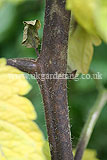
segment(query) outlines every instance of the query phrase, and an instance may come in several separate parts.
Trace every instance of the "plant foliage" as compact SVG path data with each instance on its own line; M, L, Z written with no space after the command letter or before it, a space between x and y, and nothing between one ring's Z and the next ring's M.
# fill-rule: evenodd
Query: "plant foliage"
M45 160L45 157L43 153L42 149L44 142L43 136L42 133L37 125L33 120L37 117L34 108L32 104L27 98L23 97L26 94L30 91L31 87L25 78L23 73L17 69L13 67L9 66L6 66L6 60L1 58L0 63L0 160L34 160L36 159L41 160Z

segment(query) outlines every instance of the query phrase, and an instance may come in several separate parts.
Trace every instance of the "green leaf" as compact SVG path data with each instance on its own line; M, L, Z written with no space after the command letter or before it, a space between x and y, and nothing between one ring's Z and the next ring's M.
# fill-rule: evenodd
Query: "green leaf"
M0 27L0 42L4 40L6 36L7 38L8 35L8 31L11 27L11 26L14 21L16 15L16 11L13 5L8 3L7 3L1 7L0 10L0 20L1 18Z
M81 26L77 25L76 28L72 34L72 29L71 27L69 36L68 53L68 72L72 72L73 70L77 70L78 73L82 73L86 74L88 72L90 64L92 59L93 53L93 44L97 46L98 45L101 43L100 39L96 36L90 34L85 31Z
M28 48L38 48L39 43L40 45L40 40L38 34L38 30L40 29L41 25L39 20L35 20L33 21L24 21L24 25L25 25L24 29L23 38L22 44Z
M1 7L7 4L8 3L9 5L9 3L17 5L20 4L26 0L1 0L0 3L0 7Z
M99 35L101 39L102 38L106 43L107 41L107 19L106 21L107 17L107 1L105 0L79 0L81 1L77 0L67 0L66 7L67 9L72 11L73 15L74 15L76 20L85 30L94 35Z

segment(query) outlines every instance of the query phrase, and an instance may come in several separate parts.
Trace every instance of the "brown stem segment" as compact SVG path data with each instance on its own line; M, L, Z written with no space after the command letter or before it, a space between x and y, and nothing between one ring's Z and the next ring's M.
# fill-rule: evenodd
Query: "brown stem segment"
M14 58L12 59L8 59L7 61L7 65L9 65L15 67L24 72L30 73L31 74L35 74L33 73L37 72L37 63L35 59L27 58Z
M70 135L69 118L68 112L67 97L67 81L63 79L64 80L58 79L47 79L43 82L39 80L38 81L41 87L41 91L42 93L45 111L46 122L47 126L48 136L50 147L51 152L52 160L73 160L72 149L71 139ZM38 61L41 64L38 66L41 66L39 70L40 73L51 74L55 74L57 71L57 74L61 74L66 73L67 63L67 52L68 38L69 26L70 18L70 14L69 12L65 10L65 0L46 0L45 24L44 28L43 43L41 55Z

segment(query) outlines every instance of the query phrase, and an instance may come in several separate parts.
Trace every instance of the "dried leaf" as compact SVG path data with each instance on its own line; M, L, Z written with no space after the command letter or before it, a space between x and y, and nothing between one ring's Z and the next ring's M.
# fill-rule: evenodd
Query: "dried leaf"
M34 49L38 48L39 43L40 45L40 40L38 34L38 30L40 29L41 25L39 20L35 20L33 21L24 21L24 28L23 39L22 44L28 48L36 48Z

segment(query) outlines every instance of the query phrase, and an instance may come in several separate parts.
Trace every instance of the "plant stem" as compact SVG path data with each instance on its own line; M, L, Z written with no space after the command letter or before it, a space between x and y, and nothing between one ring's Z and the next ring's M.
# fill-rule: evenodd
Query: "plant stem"
M86 122L80 137L80 139L78 143L75 156L74 160L81 160L83 155L83 153L85 149L86 148L91 136L93 130L101 112L103 108L107 101L107 91L105 89L101 89L101 91L100 91L96 101L94 105L90 111L89 116L88 114L88 118Z
M33 73L37 72L37 63L35 59L27 58L14 58L12 59L8 59L7 61L7 65L9 65L15 67L24 72L26 72L30 74L35 74Z
M45 113L47 128L48 134L48 138L50 146L51 156L52 160L73 160L72 148L70 131L69 120L68 108L67 97L67 81L63 79L47 79L43 82L39 80L38 81L40 85L43 98ZM70 17L70 12L66 11L65 8L65 0L46 0L45 22L43 40L41 55L37 62L41 64L41 65L39 73L50 74L56 74L54 73L61 74L66 73L67 65L67 60L68 38L69 27Z

